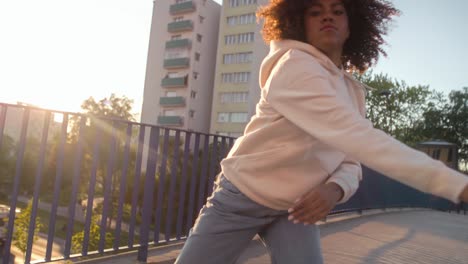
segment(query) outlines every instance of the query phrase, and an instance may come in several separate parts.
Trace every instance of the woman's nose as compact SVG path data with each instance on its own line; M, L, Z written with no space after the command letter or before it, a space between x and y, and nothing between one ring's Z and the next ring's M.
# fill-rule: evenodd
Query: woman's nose
M333 20L332 16L331 16L327 14L325 14L322 19L322 22L332 22Z

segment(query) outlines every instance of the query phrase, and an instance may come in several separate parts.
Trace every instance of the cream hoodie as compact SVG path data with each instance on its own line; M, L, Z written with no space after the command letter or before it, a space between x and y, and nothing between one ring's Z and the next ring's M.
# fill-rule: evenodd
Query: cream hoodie
M339 202L345 202L356 192L362 175L360 162L373 169L396 180L420 190L458 202L458 196L468 183L468 177L447 167L441 162L432 159L425 154L410 148L372 126L371 122L365 119L365 92L363 86L348 73L338 68L328 57L312 46L302 42L290 40L271 41L269 54L264 60L260 69L261 98L256 107L256 113L246 127L244 135L238 139L228 155L221 163L223 173L240 191L253 200L265 206L279 210L287 210L295 200L319 184L327 182L336 182L344 191L344 198Z

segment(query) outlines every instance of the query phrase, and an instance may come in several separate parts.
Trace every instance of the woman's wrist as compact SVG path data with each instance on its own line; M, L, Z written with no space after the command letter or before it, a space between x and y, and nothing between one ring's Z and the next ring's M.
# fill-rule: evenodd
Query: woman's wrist
M344 196L344 192L340 185L334 182L330 182L325 185L331 190L334 197L335 199L336 197L336 202L340 201L343 197Z
M459 197L462 202L468 203L468 185L466 185Z

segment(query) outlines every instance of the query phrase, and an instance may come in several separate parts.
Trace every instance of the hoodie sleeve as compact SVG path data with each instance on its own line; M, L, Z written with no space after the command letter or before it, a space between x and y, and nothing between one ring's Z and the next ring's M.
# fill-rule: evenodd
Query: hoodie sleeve
M344 194L342 198L338 203L344 203L350 199L354 195L357 190L359 186L359 181L362 180L362 169L360 163L353 159L348 157L347 156L343 162L340 165L331 175L328 179L327 183L333 182L339 185L342 189Z
M411 187L448 199L454 202L459 202L459 195L468 183L468 177L447 167L440 161L434 160L423 153L407 146L372 126L371 122L363 117L336 93L336 89L326 77L323 69L313 57L301 52L292 52L280 59L271 73L264 87L267 101L273 108L285 118L302 129L307 133L328 145L342 152L372 169Z

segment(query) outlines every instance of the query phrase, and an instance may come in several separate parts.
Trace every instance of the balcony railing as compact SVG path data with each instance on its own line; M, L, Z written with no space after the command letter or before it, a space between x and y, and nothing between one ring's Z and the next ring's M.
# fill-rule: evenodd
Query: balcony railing
M196 9L195 3L192 1L186 1L188 2L177 3L170 6L170 14L172 15L176 15L184 13L191 12L195 11Z
M185 106L185 98L180 96L175 96L177 97L160 97L160 101L159 99L160 105L165 106Z
M194 29L193 22L190 20L184 20L182 21L178 21L169 23L167 28L168 32L172 33L186 31L190 31Z
M188 58L174 58L172 59L165 59L163 64L164 68L168 69L179 68L184 68L189 67L190 63L190 59Z
M178 39L176 40L171 40L166 42L165 47L166 48L190 48L191 46L191 41L188 39Z
M170 126L179 126L183 125L183 117L179 116L158 116L158 123L159 125Z
M162 78L161 85L163 87L169 88L178 87L183 87L187 86L188 82L188 77L186 76L182 77L172 77L174 78L167 77L163 79Z
M5 241L0 257L0 263L10 263L14 231L28 234L26 250L24 254L25 263L43 263L82 256L97 257L106 252L117 253L131 249L138 250L138 261L146 261L149 246L185 239L205 201L211 194L215 178L220 170L219 163L234 144L234 138L188 131L121 120L0 103L0 156L2 163L0 174L0 203L8 204L10 213L7 217ZM418 207L442 210L468 210L467 204L456 205L446 200L416 191L363 166L363 178L356 193L351 199L335 208L332 213L401 207ZM27 207L27 200L31 201L28 227L20 230L15 228L18 215L17 209ZM166 125L181 125L183 120L181 116L159 116L158 123ZM40 246L33 239L38 221L44 226L38 231L45 240ZM55 245L56 240L65 241L62 247ZM33 248L45 249L33 253ZM21 210L21 214L29 210Z

